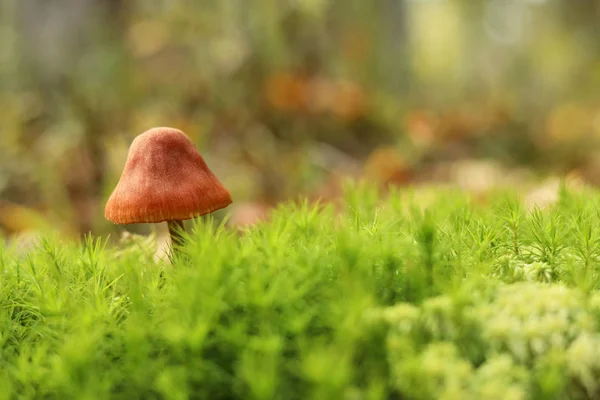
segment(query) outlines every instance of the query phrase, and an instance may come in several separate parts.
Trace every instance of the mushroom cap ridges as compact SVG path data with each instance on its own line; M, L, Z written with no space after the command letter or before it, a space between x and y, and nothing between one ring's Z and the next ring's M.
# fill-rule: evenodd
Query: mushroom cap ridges
M135 138L130 147L126 163L122 175L105 208L105 218L117 224L144 223L154 223L172 220L183 220L207 214L226 207L232 203L231 195L210 170L190 139L180 130L162 127L148 130Z

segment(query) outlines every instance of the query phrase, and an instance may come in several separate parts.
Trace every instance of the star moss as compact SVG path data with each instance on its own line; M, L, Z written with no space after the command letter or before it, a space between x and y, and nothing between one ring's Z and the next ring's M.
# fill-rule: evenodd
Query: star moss
M240 233L208 218L196 220L174 265L153 258L153 238L142 238L115 246L105 239L91 237L81 243L65 242L51 236L43 237L33 249L25 252L4 246L0 251L0 398L80 398L341 399L496 399L506 395L516 399L558 398L593 399L600 395L600 279L600 194L593 192L575 194L562 191L558 203L544 210L526 211L516 195L496 192L485 205L471 202L467 196L453 191L399 191L383 199L370 187L349 188L341 212L332 206L310 206L306 203L281 205L268 221Z

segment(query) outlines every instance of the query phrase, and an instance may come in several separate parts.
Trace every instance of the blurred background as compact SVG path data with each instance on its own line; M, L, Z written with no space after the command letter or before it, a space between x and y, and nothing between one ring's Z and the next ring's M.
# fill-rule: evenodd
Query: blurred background
M546 177L574 176L591 184L600 184L600 1L591 0L133 0L0 0L0 236L53 228L73 237L90 231L100 235L120 230L103 218L104 204L118 180L133 137L154 126L170 126L185 130L233 196L231 224L242 225L262 217L278 202L303 196L331 200L340 194L340 183L345 177L364 178L383 187L428 184L454 184L479 193L494 185L515 186L544 181Z

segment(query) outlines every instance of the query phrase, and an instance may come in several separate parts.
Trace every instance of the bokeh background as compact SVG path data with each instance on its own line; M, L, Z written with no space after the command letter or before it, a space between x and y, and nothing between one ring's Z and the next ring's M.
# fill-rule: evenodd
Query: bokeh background
M119 229L103 219L103 207L120 175L131 139L152 126L171 126L184 130L193 140L213 170L233 194L231 224L243 224L263 216L279 201L305 196L330 200L339 195L342 180L349 176L388 186L455 184L477 192L494 185L516 186L541 181L550 176L574 176L593 185L600 183L600 1L589 0L151 0L0 0L0 236L51 228L75 236L88 232L107 234Z

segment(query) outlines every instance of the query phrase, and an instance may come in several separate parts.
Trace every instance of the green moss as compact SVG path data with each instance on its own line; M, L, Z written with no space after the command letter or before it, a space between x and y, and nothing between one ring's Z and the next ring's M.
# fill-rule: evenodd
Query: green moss
M594 398L599 395L600 361L598 272L600 268L599 214L595 211L600 201L598 193L565 194L554 208L527 213L511 195L497 197L489 205L475 205L459 193L439 190L426 196L405 190L383 200L366 187L349 190L347 207L339 214L331 207L286 204L275 210L271 220L240 234L206 219L197 221L173 266L153 259L151 237L112 248L105 240L89 238L79 245L48 237L27 253L0 248L0 398L63 398L358 399L405 398L428 399L494 399L506 392L513 398Z

